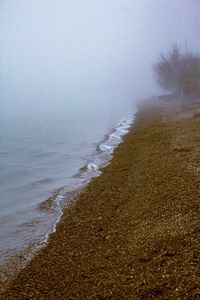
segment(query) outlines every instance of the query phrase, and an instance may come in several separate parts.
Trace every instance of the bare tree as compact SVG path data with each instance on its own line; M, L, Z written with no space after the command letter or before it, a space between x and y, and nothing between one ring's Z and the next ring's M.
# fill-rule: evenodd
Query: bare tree
M182 54L176 44L167 55L161 55L157 62L154 65L154 69L157 79L158 84L166 90L177 93L182 96L188 94L192 94L197 92L200 88L200 58L196 55L191 52L184 54Z

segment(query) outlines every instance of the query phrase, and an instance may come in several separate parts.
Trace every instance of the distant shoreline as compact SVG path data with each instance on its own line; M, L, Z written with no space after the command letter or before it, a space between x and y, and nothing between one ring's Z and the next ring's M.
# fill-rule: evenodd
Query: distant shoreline
M164 101L156 101L140 107L134 125L123 141L114 152L114 157L109 165L103 169L103 174L91 182L81 193L78 200L72 203L70 207L65 210L56 232L50 236L49 242L18 275L7 287L1 299L132 299L152 299L156 297L160 299L197 299L199 292L197 278L199 263L198 249L199 237L199 210L200 180L198 175L200 164L197 158L200 141L199 133L200 127L200 117L199 100L181 103L179 99L169 100Z

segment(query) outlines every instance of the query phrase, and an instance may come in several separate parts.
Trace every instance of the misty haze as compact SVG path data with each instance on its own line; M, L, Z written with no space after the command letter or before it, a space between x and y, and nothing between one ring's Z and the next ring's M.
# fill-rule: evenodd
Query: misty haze
M122 143L126 135L137 122L137 112L144 102L151 103L153 98L157 102L160 95L169 94L179 88L171 83L170 90L164 89L170 85L159 78L160 86L156 83L156 75L153 67L157 61L156 70L159 77L163 70L161 65L167 62L167 53L175 47L184 55L189 51L199 55L200 27L200 2L196 0L98 0L42 0L1 0L0 5L0 163L0 265L3 271L0 281L4 281L6 274L14 273L19 267L18 257L23 255L22 264L27 260L27 251L33 253L47 242L50 233L55 232L64 210L75 196L94 178L102 174L102 168L108 165L112 159L114 150ZM80 296L72 299L87 299ZM15 266L10 267L11 259ZM124 297L120 299L136 299Z

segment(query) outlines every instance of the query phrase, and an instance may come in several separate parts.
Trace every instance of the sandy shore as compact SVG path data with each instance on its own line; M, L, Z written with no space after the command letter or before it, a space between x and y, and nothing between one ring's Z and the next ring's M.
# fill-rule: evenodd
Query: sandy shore
M200 299L199 249L200 233L199 201L200 197L200 101L193 101L188 104L170 100L166 101L162 99L159 103L153 103L140 108L134 126L115 152L114 157L110 165L104 169L103 174L92 182L82 193L78 200L65 210L62 220L58 225L56 234L52 234L48 244L16 277L7 287L0 299L53 299L57 300L66 299L177 299Z

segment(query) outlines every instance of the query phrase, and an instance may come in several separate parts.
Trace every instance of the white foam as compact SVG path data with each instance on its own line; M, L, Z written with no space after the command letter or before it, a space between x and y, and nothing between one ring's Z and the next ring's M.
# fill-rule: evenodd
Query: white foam
M103 151L111 151L113 148L111 145L103 144L102 143L99 147L100 150Z
M110 139L121 139L119 133L117 133L117 130L111 134L109 138Z
M89 163L87 167L89 169L87 170L91 172L92 171L96 171L100 168L99 167L97 164L93 163Z
M133 122L133 116L129 116L125 119L122 119L117 125L115 129L111 132L111 134L106 136L106 137L102 143L98 145L98 149L103 152L106 152L111 155L116 147L123 141L122 137L128 133L130 127Z

